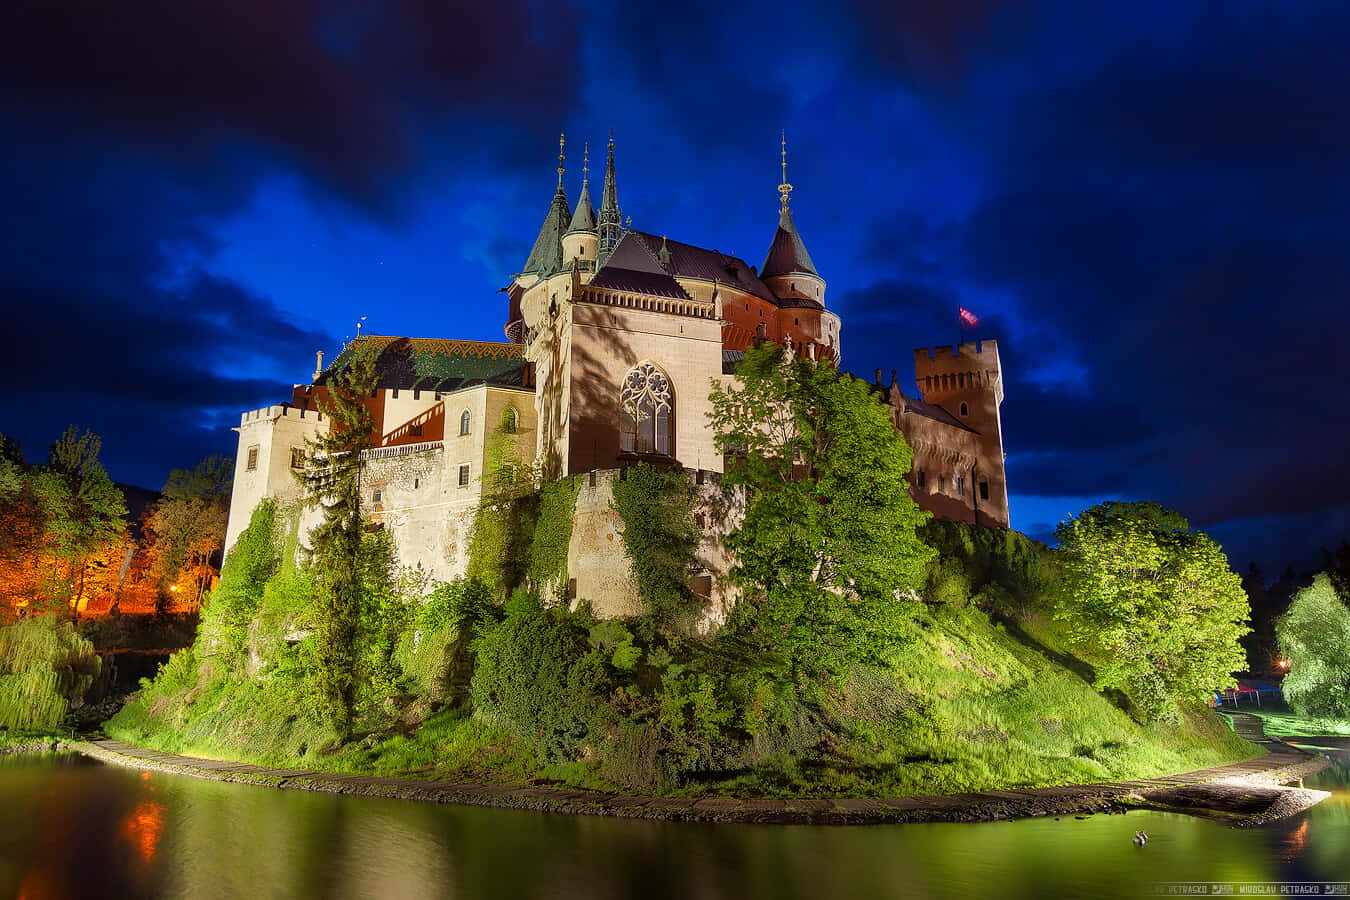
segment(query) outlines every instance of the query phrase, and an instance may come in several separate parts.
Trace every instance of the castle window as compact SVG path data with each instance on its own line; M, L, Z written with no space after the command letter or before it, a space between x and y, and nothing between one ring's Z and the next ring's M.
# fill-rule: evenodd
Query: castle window
M670 455L672 451L672 437L673 399L669 379L661 370L649 363L642 363L628 371L622 383L620 394L620 449L624 452L647 453Z
M417 424L410 426L410 436L419 437L423 435L423 424Z
M416 478L414 480L414 484L413 486L415 491L420 485L420 479Z
M305 464L305 456L303 448L293 448L291 452L291 458L290 465L292 469L303 469Z
M470 482L470 464L466 464L459 465L458 472L458 486L462 488L468 486Z
M960 415L964 417L968 415L968 405L965 401L960 404Z
M918 488L922 490L926 487L926 474L924 470L920 469L916 471L916 483Z
M372 496L372 501L374 505L380 505L382 501L382 491L379 489L374 489Z
M468 410L464 410L460 418L460 428L459 435L464 436L470 434L471 419L471 415Z
M964 489L964 476L960 474L953 475L953 491L955 495L962 496Z
M945 493L945 476L940 475L938 478L938 485L937 489L938 493Z
M518 412L513 408L508 408L503 418L503 432L510 434L515 434L518 432L519 420Z
M413 399L417 401L420 397L420 389L414 389L413 394Z
M989 486L987 481L982 480L979 485L980 500L989 500Z
M257 466L259 450L260 449L256 446L249 448L247 452L246 470L251 471L256 470Z
M398 398L399 389L393 388L391 394L391 398Z

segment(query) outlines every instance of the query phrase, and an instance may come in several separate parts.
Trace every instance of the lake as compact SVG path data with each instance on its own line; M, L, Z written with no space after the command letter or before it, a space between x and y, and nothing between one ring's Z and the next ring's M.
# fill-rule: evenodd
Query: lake
M1343 763L1305 782L1334 795L1307 813L1275 826L1241 831L1181 815L1150 812L991 823L824 827L681 824L449 806L252 787L110 767L75 757L0 759L0 897L271 897L644 898L811 898L1153 896L1169 882L1350 882L1350 766ZM1136 848L1130 839L1137 829L1149 833L1148 845Z

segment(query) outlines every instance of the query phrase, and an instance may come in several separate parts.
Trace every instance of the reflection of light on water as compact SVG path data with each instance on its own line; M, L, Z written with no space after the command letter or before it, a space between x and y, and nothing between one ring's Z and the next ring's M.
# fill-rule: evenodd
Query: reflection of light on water
M1309 830L1309 820L1305 817L1297 828L1287 833L1281 843L1280 850L1282 861L1289 862L1302 858L1306 847L1306 841Z
M160 803L153 801L143 801L121 822L121 834L133 844L146 862L151 861L156 853L164 822L164 808Z

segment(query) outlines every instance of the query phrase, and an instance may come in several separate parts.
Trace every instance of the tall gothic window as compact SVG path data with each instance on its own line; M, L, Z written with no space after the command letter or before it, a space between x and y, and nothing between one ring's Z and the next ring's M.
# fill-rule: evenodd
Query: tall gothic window
M462 436L470 434L471 419L471 415L468 410L464 410L461 416L460 423L460 429L459 434Z
M620 449L625 452L646 453L672 455L672 432L673 400L668 377L651 363L641 363L629 371L622 382L620 398Z

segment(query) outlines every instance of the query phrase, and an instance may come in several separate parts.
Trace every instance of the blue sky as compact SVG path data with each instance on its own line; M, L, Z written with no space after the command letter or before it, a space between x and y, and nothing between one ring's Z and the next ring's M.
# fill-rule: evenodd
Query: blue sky
M1218 536L1238 566L1308 564L1350 531L1350 496L1343 465L1350 424L1341 395L1348 381L1350 126L1342 108L1350 90L1350 11L1335 3L1083 3L980 0L735 5L696 2L654 12L645 4L444 3L398 0L372 8L322 1L129 3L16 3L0 11L0 177L9 213L0 227L0 292L13 339L3 366L0 430L20 439L31 460L72 420L100 432L113 477L150 487L209 452L231 452L238 411L278 401L311 372L316 349L332 354L362 315L373 332L502 340L502 287L523 263L554 189L558 132L568 133L566 191L576 201L585 141L598 183L609 128L614 128L621 203L636 227L761 262L776 222L780 128L787 131L795 219L844 322L844 367L860 374L895 368L912 383L911 349L954 339L957 301L982 315L978 336L998 338L1006 370L1005 434L1014 526L1042 537L1062 518L1102 499L1157 499Z

